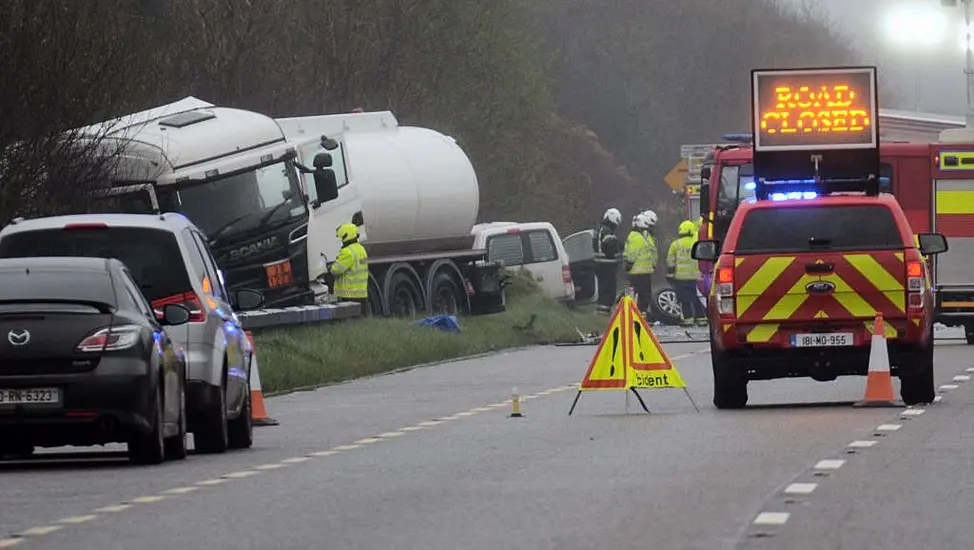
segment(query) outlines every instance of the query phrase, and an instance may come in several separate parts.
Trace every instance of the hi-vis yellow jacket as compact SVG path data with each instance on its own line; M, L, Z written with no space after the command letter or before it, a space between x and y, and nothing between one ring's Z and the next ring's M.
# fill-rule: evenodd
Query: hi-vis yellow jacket
M342 247L336 260L332 265L330 271L335 277L334 293L338 298L363 299L368 298L368 256L364 247L357 241Z
M654 273L656 264L658 260L658 250L652 235L634 230L630 232L627 238L624 250L624 259L627 265L627 273L631 275L642 275Z

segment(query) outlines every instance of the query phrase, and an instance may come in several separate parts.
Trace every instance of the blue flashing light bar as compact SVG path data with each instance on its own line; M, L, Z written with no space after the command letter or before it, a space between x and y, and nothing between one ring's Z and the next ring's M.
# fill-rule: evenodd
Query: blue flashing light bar
M774 192L769 195L770 200L774 201L793 200L808 200L816 198L819 195L813 191L790 191L786 193L778 192Z
M730 133L723 136L726 141L738 143L744 143L749 144L753 142L753 135L749 133Z

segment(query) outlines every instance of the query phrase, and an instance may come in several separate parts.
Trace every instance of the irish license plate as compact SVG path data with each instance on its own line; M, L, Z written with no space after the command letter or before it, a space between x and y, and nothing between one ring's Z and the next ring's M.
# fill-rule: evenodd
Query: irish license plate
M294 282L291 263L287 260L264 265L266 271L267 279L269 288L277 288L292 285Z
M4 406L21 405L54 405L60 403L60 390L57 388L24 388L22 389L0 389L0 407Z
M792 347L826 347L853 346L855 342L853 333L813 333L811 334L792 334L791 339L791 343Z

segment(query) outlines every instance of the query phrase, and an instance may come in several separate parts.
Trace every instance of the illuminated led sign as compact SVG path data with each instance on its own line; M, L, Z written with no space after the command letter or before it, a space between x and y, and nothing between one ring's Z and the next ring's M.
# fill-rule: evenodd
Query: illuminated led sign
M876 88L876 72L874 67L861 68L775 70L752 70L752 110L754 133L754 147L756 151L785 151L877 148L878 144Z

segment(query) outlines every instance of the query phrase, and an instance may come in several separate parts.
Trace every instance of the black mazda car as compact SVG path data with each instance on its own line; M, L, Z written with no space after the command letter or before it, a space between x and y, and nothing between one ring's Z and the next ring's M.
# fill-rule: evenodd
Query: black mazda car
M4 259L0 260L0 458L32 454L35 447L86 446L118 442L128 444L129 457L134 463L153 464L186 457L185 364L182 352L174 347L162 325L179 325L189 321L190 311L180 304L164 305L163 320L158 320L124 264L116 259L62 257Z

